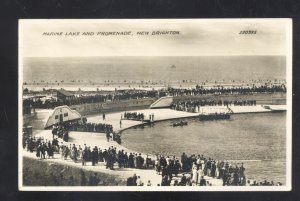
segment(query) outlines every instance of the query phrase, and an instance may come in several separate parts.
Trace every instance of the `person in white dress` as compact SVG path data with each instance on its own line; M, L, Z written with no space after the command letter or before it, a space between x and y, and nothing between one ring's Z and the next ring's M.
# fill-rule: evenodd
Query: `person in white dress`
M143 183L139 175L137 178L136 184L137 182L137 186L143 186Z
M200 184L201 177L204 176L204 173L202 169L200 167L197 172L198 176L197 180L197 184Z
M193 168L192 171L192 182L196 183L198 179L198 175L197 168Z

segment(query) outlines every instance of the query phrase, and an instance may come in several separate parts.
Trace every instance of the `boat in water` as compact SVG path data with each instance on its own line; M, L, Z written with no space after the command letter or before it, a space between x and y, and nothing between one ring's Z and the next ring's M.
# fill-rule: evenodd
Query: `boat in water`
M199 116L199 120L202 121L220 120L225 120L230 119L230 114L226 113L216 113L212 114L200 114Z
M173 127L183 126L187 126L188 124L188 122L184 121L179 121L181 122L173 123Z

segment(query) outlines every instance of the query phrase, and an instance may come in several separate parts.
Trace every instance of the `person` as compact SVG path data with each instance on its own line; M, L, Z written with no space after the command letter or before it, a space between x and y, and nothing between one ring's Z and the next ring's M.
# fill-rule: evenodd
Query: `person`
M204 173L202 169L201 168L200 166L197 172L198 176L198 178L197 183L200 184L201 180L204 175Z
M138 176L136 182L138 187L139 186L143 186L143 183L140 177L141 176Z
M74 143L72 149L73 160L76 164L77 161L77 149Z
M43 143L40 147L41 155L41 159L45 159L46 146L44 141Z
M92 152L92 166L95 166L97 164L98 160L98 149L99 148L95 147Z
M178 174L180 169L181 169L181 163L180 165L178 158L177 160L176 158L175 163L173 167L173 174L175 174L176 178Z
M185 173L188 169L188 163L187 165L188 159L184 152L183 152L181 156L182 169Z
M105 113L103 113L103 120L105 120Z
M160 156L156 156L155 161L155 165L156 173L160 175L161 168L160 161Z
M225 170L222 176L223 184L223 186L227 185L228 176L226 171Z
M239 182L239 176L236 170L233 175L233 180L232 184L235 186L237 186Z
M198 175L197 168L193 168L192 171L192 181L196 183L198 179Z
M108 142L109 142L110 137L110 133L108 132L106 132L107 143Z
M169 186L168 177L166 174L162 179L161 186Z
M137 186L137 177L135 173L134 174L132 178L132 182L133 186Z
M189 177L186 182L186 186L192 186L192 182L190 177Z
M41 156L41 145L38 145L36 152L36 155L39 159Z
M240 175L239 173L240 178L239 178L241 181L242 177L246 176L244 174L245 169L243 165L243 163L242 163L239 169Z
M56 132L57 134L57 129L55 123L53 126L52 133L53 139L54 139Z
M86 166L87 156L87 148L85 148L82 152L82 166Z
M201 176L200 185L201 186L206 186L206 181L203 176Z
M61 142L60 150L59 150L61 155L61 159L65 158L64 157L64 150L63 152L64 148L63 142Z
M167 176L167 170L165 166L163 166L162 169L162 177Z
M114 135L111 131L110 136L111 141L114 141Z
M184 173L183 176L181 178L180 184L181 186L185 186L187 181L187 179Z
M130 176L127 180L127 186L134 186L133 183L133 178L131 177Z
M152 185L150 180L148 180L147 186L151 186Z
M120 121L120 128L122 128L122 118Z

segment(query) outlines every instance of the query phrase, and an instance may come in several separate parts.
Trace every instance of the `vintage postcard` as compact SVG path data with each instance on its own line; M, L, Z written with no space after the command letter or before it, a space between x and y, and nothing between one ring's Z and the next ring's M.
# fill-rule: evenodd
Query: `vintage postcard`
M103 20L19 20L19 190L26 191L232 191L291 191L292 99L292 19L201 19Z

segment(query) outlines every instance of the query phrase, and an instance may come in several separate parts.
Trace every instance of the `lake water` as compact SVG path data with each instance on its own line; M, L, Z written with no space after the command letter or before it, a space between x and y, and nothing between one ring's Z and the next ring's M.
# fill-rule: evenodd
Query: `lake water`
M255 179L258 181L266 180L285 183L286 157L286 112L278 113L233 114L230 120L214 121L200 121L197 119L186 119L188 126L180 127L172 127L171 124L179 120L172 120L155 123L153 126L147 126L125 130L122 134L122 144L129 149L145 153L155 154L158 153L165 155L175 155L179 157L184 152L188 154L202 154L208 157L221 160L230 160L233 164L243 162L246 169L246 175L248 179ZM269 161L263 159L273 159Z

